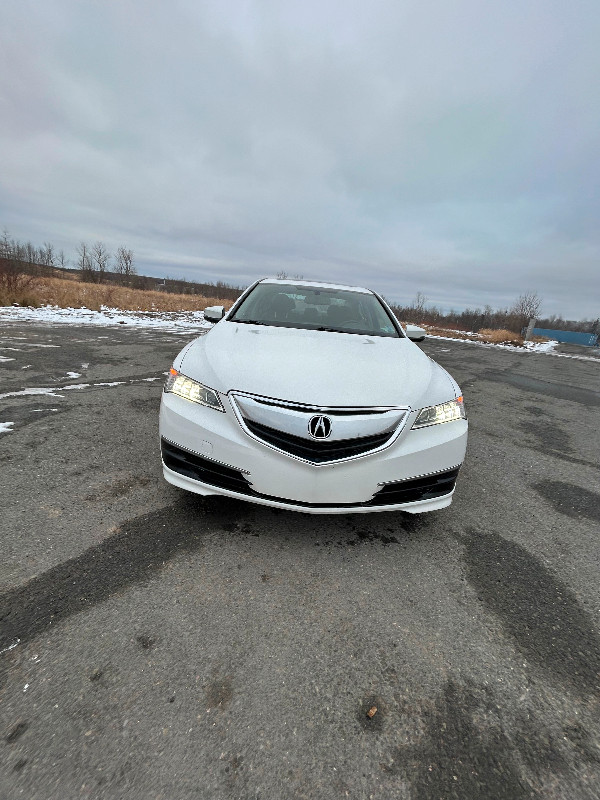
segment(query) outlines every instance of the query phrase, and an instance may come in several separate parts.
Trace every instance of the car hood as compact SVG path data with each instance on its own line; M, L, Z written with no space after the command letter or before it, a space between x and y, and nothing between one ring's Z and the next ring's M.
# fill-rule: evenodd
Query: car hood
M449 375L407 338L395 338L244 324L223 320L181 352L175 362L175 367L187 376L223 393L241 391L262 396L317 406L408 406L415 408L447 401L455 396L455 385Z

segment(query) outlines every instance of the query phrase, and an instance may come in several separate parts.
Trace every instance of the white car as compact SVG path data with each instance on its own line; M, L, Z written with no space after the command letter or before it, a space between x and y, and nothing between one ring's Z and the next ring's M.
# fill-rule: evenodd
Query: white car
M449 506L466 448L467 424L461 390L453 378L410 340L383 299L369 289L314 282L266 279L251 285L227 313L220 306L205 310L205 319L219 322L178 354L163 389L160 417L160 434L164 477L173 485L203 495L223 495L279 508L315 513L360 513L391 510L419 513Z

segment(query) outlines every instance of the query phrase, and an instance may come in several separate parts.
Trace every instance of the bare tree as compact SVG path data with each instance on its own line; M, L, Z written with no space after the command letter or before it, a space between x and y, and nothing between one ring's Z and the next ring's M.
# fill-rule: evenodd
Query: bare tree
M127 283L131 277L136 275L137 271L134 265L134 258L133 251L122 246L118 248L116 255L114 272L122 277L122 282Z
M77 258L76 265L80 273L81 280L85 282L95 282L95 271L91 253L88 245L82 241L77 248Z
M428 301L428 297L420 291L416 295L414 301L413 299L412 307L415 311L419 313L423 313L425 309L425 306Z
M52 268L55 264L54 248L52 244L46 241L43 246L40 250L40 263L44 265Z
M4 230L0 245L0 305L7 305L11 303L28 304L36 301L31 299L29 292L34 280L33 274L24 274L22 259L23 254L21 245L9 238L8 230Z
M31 242L27 242L25 246L25 259L27 263L31 266L35 264L38 257L37 253L37 249L33 246Z
M520 295L513 305L510 311L517 319L519 328L525 327L531 319L536 319L539 315L542 302L536 291L527 291Z
M99 241L92 246L92 259L98 284L103 282L104 275L107 270L110 258L110 255L106 247L103 242Z
M428 298L422 292L418 291L410 307L406 311L404 315L412 322L422 322L425 312L425 308Z
M0 240L0 258L7 259L11 258L13 254L14 248L14 243L10 240L8 231L5 227L2 237Z
M25 246L21 243L11 239L11 256L15 261L24 262L27 260L26 255L26 250Z
M58 254L57 258L59 267L63 269L66 269L68 265L68 260L65 255L64 251L61 249Z

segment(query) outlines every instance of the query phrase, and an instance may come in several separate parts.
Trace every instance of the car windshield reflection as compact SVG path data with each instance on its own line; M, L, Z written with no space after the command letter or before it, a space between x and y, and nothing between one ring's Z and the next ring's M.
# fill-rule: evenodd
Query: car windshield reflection
M378 297L371 293L334 288L317 287L291 284L261 282L252 290L228 320L240 323L304 329L331 332L400 338L402 333Z

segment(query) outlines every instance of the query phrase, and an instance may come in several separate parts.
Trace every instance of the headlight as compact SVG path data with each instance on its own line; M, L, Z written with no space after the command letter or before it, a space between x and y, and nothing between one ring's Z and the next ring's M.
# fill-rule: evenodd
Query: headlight
M442 423L460 419L466 419L463 396L454 400L441 404L424 408L419 413L413 425L413 429Z
M171 368L164 386L164 391L173 393L183 398L209 407L220 411L224 410L218 395L215 391L183 375L173 368Z

